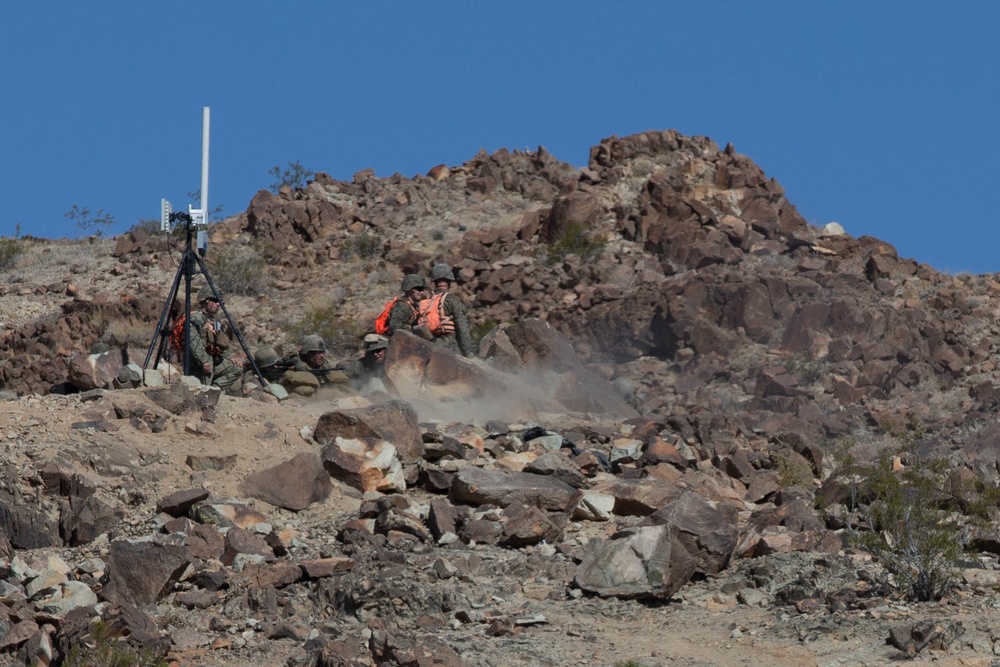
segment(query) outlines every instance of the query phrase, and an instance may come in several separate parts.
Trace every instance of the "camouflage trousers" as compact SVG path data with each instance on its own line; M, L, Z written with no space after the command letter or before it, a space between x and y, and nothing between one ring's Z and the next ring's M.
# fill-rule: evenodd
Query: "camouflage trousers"
M228 359L224 359L219 363L215 364L211 376L206 376L202 371L196 374L203 383L208 384L207 379L211 379L210 385L218 387L224 391L230 388L240 380L243 374L242 368L238 366Z

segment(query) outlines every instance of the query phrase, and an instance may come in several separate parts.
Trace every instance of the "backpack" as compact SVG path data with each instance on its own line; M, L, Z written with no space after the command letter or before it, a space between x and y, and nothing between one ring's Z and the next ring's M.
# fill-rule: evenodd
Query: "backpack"
M169 348L173 350L179 351L183 350L185 341L184 338L184 325L186 318L186 314L182 313L175 322L169 336Z
M391 335L388 326L388 322L391 311L395 304L403 298L401 296L397 296L387 302L382 312L376 319L374 333L385 336Z

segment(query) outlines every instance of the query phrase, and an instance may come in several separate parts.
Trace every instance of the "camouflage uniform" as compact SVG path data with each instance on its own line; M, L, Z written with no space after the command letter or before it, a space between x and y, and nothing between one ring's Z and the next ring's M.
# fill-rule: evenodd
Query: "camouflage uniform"
M412 331L418 320L419 310L410 300L411 293L419 303L421 292L427 288L426 280L420 274L407 274L402 281L400 289L402 296L398 298L391 308L386 323L387 331L384 332L386 336L391 336L398 330Z
M466 357L474 357L478 355L478 346L472 338L465 304L459 296L444 289L436 293L444 293L442 309L444 317L450 317L454 324L455 332L438 335L434 336L433 342L443 346L452 351Z
M305 337L298 356L283 361L286 371L281 378L280 382L289 392L304 396L311 396L322 387L330 390L333 394L346 395L351 393L350 379L342 372L336 369L329 361L325 360L320 365L310 365L306 360L310 352L326 352L326 344L319 336L310 335ZM291 370L286 369L288 362L292 365Z
M216 386L223 390L227 390L240 380L242 373L241 368L224 356L230 345L228 338L221 332L208 330L207 324L213 323L213 328L219 328L219 323L210 319L204 312L192 312L190 319L190 359L189 363L190 371L204 383ZM202 366L207 362L212 362L212 371L207 375ZM213 355L211 351L219 352Z
M390 311L387 323L388 331L387 335L390 336L398 330L412 331L413 326L417 323L418 311L407 300L405 296L397 300Z
M271 347L262 347L255 352L254 357L257 367L265 381L272 384L278 383L288 368L283 368L277 355ZM261 388L259 380L249 360L244 363L241 384L243 395L249 394L256 389Z
M375 334L370 334L364 339L365 355L359 359L337 366L350 379L354 389L364 394L376 391L386 391L390 393L395 393L394 386L386 374L384 360L384 355L380 356L375 353L380 350L386 350L388 346L388 341L386 337Z
M435 294L430 301L421 302L421 323L427 322L435 344L441 345L456 353L466 357L478 356L478 345L472 340L465 304L459 296L450 292L450 287L455 281L455 276L450 266L442 262L431 267L430 278L435 287ZM442 325L450 320L451 327L435 326L439 314ZM433 312L438 295L442 295L437 306L438 313Z

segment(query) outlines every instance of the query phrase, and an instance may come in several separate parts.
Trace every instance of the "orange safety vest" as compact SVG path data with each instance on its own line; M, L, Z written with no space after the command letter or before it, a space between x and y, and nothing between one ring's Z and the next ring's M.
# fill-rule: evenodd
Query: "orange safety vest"
M381 314L375 319L375 333L380 335L391 336L388 326L388 322L391 311L397 302L405 298L397 296L387 302ZM416 311L407 299L403 301L417 314Z
M420 301L418 320L418 325L425 325L434 337L455 333L455 326L452 318L445 315L444 308L445 302L448 292L435 294L432 298Z

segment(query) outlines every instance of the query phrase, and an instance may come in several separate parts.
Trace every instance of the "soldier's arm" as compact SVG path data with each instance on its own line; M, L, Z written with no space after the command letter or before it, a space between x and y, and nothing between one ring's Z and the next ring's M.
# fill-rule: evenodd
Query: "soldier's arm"
M476 345L471 336L470 327L464 304L459 297L450 293L446 298L445 311L453 320L455 328L456 341L463 356L468 357L477 356L478 351Z
M394 304L390 311L387 323L388 330L390 335L398 330L411 330L414 318L413 313L413 309L403 301L401 300Z
M192 315L189 325L190 344L189 349L190 357L194 365L203 367L205 363L212 362L212 357L208 353L206 349L206 335L204 328L208 323L203 319Z

